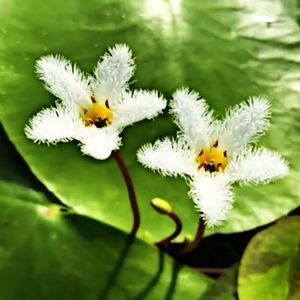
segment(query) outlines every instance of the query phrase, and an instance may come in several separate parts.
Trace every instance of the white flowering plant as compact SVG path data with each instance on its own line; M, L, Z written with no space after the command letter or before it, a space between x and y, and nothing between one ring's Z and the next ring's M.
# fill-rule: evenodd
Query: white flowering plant
M145 90L129 91L128 82L134 73L134 63L131 51L127 45L119 44L111 48L97 64L93 75L86 76L74 65L61 56L49 55L41 58L36 65L36 71L40 79L44 82L47 89L58 98L54 107L46 108L37 113L29 122L25 129L27 137L38 143L55 144L59 142L67 142L74 139L80 142L81 151L85 154L101 160L108 158L113 150L118 150L121 145L120 133L126 126L131 125L144 119L150 119L162 112L166 105L166 101L154 91L150 92Z
M2 0L0 12L0 110L3 127L0 151L1 179L18 183L0 182L0 300L95 299L212 299L269 300L296 299L300 295L298 270L299 260L299 205L299 86L299 27L295 5L282 0L250 1L187 1L181 0L159 1L111 1L95 0L88 5L81 1L23 1ZM230 273L219 281L212 280L228 269ZM207 100L188 87L201 91ZM197 268L201 273L187 268L185 264Z
M164 176L183 176L190 187L189 194L200 214L200 221L195 241L184 248L185 253L193 250L203 236L205 226L219 226L226 218L233 204L232 184L238 182L246 184L253 183L267 183L286 175L288 171L287 163L278 153L262 148L256 148L254 144L259 136L263 135L269 126L270 104L267 100L255 97L230 109L223 120L217 120L205 100L198 94L185 88L176 91L170 103L170 112L179 129L176 138L165 138L143 146L137 151L137 158L144 166L159 172ZM130 91L128 82L134 73L134 62L131 51L126 44L118 44L111 48L98 62L93 75L85 75L73 64L60 56L49 55L37 60L36 69L38 76L45 84L46 88L58 98L53 107L43 109L29 120L24 130L27 137L38 143L54 144L74 140L79 141L82 152L98 160L107 159L113 152L126 184L134 220L131 234L135 235L140 225L140 216L139 207L132 180L127 167L118 150L121 144L120 132L127 126L142 120L156 117L166 106L166 100L155 91L151 92L143 90ZM173 211L171 206L166 201L153 199L152 206L159 212L167 215L173 219L177 226L176 233L157 243L159 247L167 247L183 228L180 219Z
M87 1L71 0L28 1L2 0L0 6L0 115L3 128L0 132L0 300L78 300L181 300L293 300L300 299L300 216L300 177L299 132L300 52L299 1L293 0L200 0ZM225 272L225 277L215 280Z
M244 184L259 183L268 183L286 175L289 170L286 161L277 153L264 148L255 148L253 144L265 132L269 125L270 103L265 99L254 97L232 108L222 121L215 119L205 100L196 93L184 88L174 93L170 112L173 116L175 122L180 129L176 138L165 138L154 143L145 145L140 148L137 155L139 161L145 166L160 173L164 176L182 176L186 179L190 187L190 195L202 217L209 226L216 226L224 221L233 202L232 183L239 182Z

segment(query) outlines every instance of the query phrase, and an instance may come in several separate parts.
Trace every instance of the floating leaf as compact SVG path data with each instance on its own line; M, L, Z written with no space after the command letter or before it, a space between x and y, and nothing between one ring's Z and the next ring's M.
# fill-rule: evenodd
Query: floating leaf
M1 11L0 48L0 80L1 118L8 135L37 177L59 198L78 212L126 231L130 231L132 220L126 189L115 162L111 159L101 162L81 155L75 143L59 145L55 147L38 146L25 138L23 129L30 116L45 106L51 105L55 99L34 76L34 62L44 54L58 53L78 63L83 70L91 72L99 56L115 43L124 42L131 47L136 58L137 69L134 87L157 89L169 96L178 88L184 85L199 90L216 110L218 115L223 115L226 109L251 95L267 96L273 104L272 128L261 143L281 153L290 161L291 171L288 177L276 183L264 186L236 188L234 208L223 226L214 229L215 232L234 232L246 230L271 222L298 206L300 202L299 169L300 164L299 147L299 89L300 33L297 16L294 12L298 4L296 0L245 1L241 0L167 1L162 0L122 1L91 0L88 5L78 0L67 1L49 0L46 6L42 1L0 0ZM155 122L147 121L125 130L122 150L135 183L141 209L142 225L139 236L147 240L157 240L169 234L173 224L150 209L149 203L152 198L160 197L169 201L174 209L179 212L184 224L184 234L193 234L196 229L198 215L187 195L188 188L182 179L163 178L144 169L136 161L135 151L144 143L154 141L159 137L174 134L177 129L168 117L160 117Z
M49 203L42 195L17 185L0 182L0 279L1 299L5 300L18 299L44 300L51 299L143 299L181 299L186 298L198 300L209 286L212 280L205 276L186 267L181 267L170 259L159 252L156 248L138 240L134 241L120 231L97 221L77 215L65 214L59 206ZM19 195L24 195L27 191L27 198Z
M300 234L300 217L294 216L282 220L273 226L257 234L250 242L246 250L242 259L239 271L238 290L240 300L296 300L300 299Z

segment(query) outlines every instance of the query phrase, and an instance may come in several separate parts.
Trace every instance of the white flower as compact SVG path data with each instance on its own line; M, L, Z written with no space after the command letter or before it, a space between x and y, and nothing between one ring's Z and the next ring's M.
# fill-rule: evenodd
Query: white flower
M54 107L43 109L31 119L25 129L27 137L39 143L55 144L59 142L66 142L74 139L79 141L83 153L98 159L105 159L110 156L111 152L119 148L121 144L120 132L127 126L144 119L152 119L166 107L166 101L155 92L141 90L130 92L128 88L128 81L133 76L134 64L131 51L126 45L116 45L99 61L94 72L94 77L90 76L85 77L79 69L68 61L59 56L44 56L37 63L36 70L40 79L44 81L47 89L59 99Z
M143 165L164 175L175 176L180 175L188 179L190 187L190 195L205 221L210 226L218 225L223 221L232 205L233 197L231 186L234 182L247 183L266 183L286 175L288 171L287 162L278 154L262 148L257 150L251 146L259 136L263 134L269 125L270 104L267 100L254 97L243 103L234 107L227 115L223 121L215 120L205 101L196 93L183 89L175 92L171 105L171 113L174 117L175 122L180 128L176 139L168 138L158 141L153 145L147 144L140 148L137 155L139 160Z

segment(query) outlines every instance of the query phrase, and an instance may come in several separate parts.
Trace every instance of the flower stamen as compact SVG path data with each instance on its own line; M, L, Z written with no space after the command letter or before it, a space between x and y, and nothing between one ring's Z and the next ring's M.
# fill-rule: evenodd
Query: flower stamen
M228 162L227 155L227 151L222 151L222 150L218 148L218 139L213 145L212 147L205 149L201 149L196 159L196 163L198 166L198 170L202 169L206 172L210 172L211 173L224 171L226 167Z
M104 104L102 103L97 102L94 96L91 96L91 99L92 103L90 107L81 107L83 115L82 119L84 124L86 127L94 125L98 128L102 128L107 126L111 124L112 118L112 113L109 107L109 104L107 99Z

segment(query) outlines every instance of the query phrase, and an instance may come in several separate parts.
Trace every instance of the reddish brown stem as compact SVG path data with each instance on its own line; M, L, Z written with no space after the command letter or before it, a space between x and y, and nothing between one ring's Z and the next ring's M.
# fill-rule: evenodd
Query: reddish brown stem
M202 273L207 274L217 274L221 275L225 273L228 270L225 268L198 268L196 269Z
M133 215L133 224L131 232L132 233L130 234L135 236L137 232L140 225L140 217L139 208L132 180L127 167L123 158L120 152L116 151L112 153L116 161L123 176L127 189L131 207Z
M173 212L169 212L164 215L166 215L171 218L174 222L176 226L175 231L169 236L165 238L160 241L155 243L156 246L161 247L165 247L169 245L173 239L174 239L181 233L182 227L182 223L179 217Z
M185 255L191 252L195 249L196 249L202 239L202 238L204 234L205 228L205 223L204 221L200 216L197 231L194 240L186 245L181 252L180 255Z

